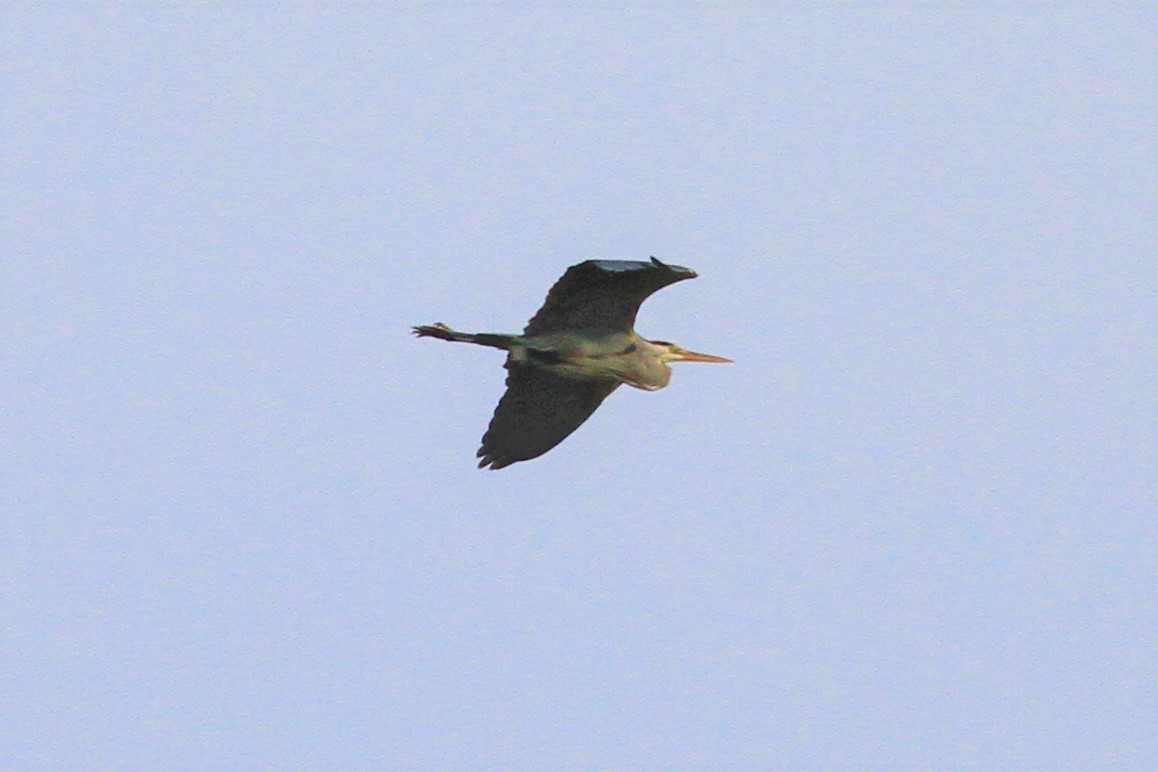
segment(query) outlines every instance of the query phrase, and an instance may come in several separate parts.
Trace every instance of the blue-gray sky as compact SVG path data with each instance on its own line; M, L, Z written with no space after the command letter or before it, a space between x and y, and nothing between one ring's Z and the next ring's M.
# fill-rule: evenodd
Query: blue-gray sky
M640 768L1154 768L1155 583L1156 6L584 4L497 5L34 4L2 10L0 477L4 622L0 757L7 768ZM591 257L643 259L652 254L702 274L658 294L643 308L641 333L736 359L734 366L683 365L661 393L621 389L572 437L545 457L498 472L475 471L474 452L504 383L499 352L410 338L409 325L442 321L464 330L519 331L566 266Z

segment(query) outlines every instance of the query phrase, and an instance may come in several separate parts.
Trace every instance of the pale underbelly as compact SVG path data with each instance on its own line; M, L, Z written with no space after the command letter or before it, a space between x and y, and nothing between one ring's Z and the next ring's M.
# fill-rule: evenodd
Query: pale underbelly
M572 359L559 356L546 357L535 354L528 355L526 350L515 349L510 352L510 361L517 364L542 368L565 377L587 380L610 380L644 390L653 391L662 388L666 383L666 379L662 382L657 382L645 373L637 372L633 369L615 365L612 361L601 358Z

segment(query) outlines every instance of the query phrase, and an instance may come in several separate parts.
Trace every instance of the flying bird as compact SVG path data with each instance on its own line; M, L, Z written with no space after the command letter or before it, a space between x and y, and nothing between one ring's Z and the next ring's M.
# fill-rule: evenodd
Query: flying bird
M662 287L698 276L692 269L663 263L654 257L649 261L589 260L569 268L550 290L544 304L525 327L522 335L458 332L441 323L412 327L416 336L487 346L507 351L506 392L498 404L477 454L480 468L498 469L540 456L556 446L580 426L621 383L651 391L667 386L671 377L669 361L729 363L731 359L688 351L670 342L644 339L633 329L641 302Z

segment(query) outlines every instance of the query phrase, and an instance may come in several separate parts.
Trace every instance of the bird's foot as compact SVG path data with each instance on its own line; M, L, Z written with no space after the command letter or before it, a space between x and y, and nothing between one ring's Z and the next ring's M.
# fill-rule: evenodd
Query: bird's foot
M433 325L426 325L416 326L412 328L413 334L418 337L434 337L445 340L454 341L459 339L459 334L443 323L440 322Z

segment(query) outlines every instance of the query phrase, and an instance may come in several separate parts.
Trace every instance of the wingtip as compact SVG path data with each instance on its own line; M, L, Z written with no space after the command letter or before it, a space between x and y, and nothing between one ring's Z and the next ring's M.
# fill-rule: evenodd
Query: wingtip
M650 256L651 263L654 267L675 273L686 274L686 278L694 278L699 275L692 269L681 266L676 266L662 262L656 256Z
M490 457L483 457L478 463L476 468L478 469L490 471L496 471L503 468L509 464Z
M486 469L490 471L495 471L507 465L492 455L484 446L479 448L475 455L480 459L477 465L477 469Z

